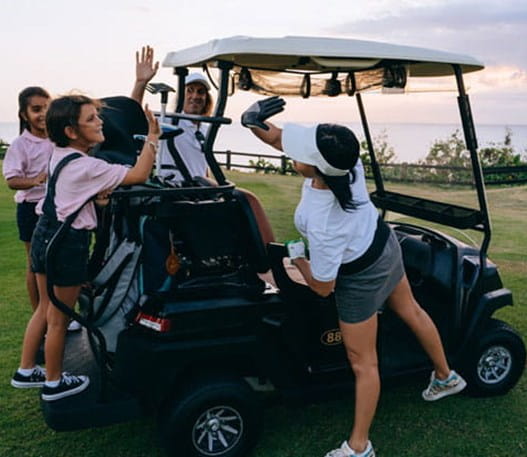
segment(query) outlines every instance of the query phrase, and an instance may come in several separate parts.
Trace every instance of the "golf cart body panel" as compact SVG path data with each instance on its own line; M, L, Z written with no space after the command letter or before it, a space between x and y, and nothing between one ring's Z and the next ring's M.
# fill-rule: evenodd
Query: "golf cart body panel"
M162 113L176 125L165 133L173 157L179 156L173 142L180 117L211 124L201 147L216 183L183 173L184 181L173 188L157 182L115 190L103 217L92 262L95 287L81 296L82 317L62 307L86 327L94 355L90 363L99 382L75 401L63 400L43 404L44 415L50 427L61 430L119 422L141 414L159 414L164 441L173 455L243 456L254 442L257 411L253 388L259 389L271 383L284 397L314 398L318 394L352 389L353 378L343 345L333 295L323 298L291 278L283 260L288 254L284 244L274 242L271 228L257 199L227 181L215 158L212 147L220 125L231 123L223 114L234 83L239 89L267 93L266 79L281 72L300 80L297 96L346 94L356 98L370 154L375 184L372 199L384 216L387 210L461 229L473 229L485 233L479 249L435 230L408 223L391 222L402 249L405 269L415 296L436 323L450 361L467 376L480 395L502 395L515 385L525 365L525 348L522 339L506 325L490 318L498 308L512 304L511 292L504 288L496 266L486 258L491 229L470 108L463 84L463 73L479 70L484 65L469 57L425 49L354 40L300 37L264 39L233 37L168 54L164 61L178 76L176 113ZM369 132L361 91L385 87L404 89L408 77L454 75L459 91L458 101L467 145L471 156L479 207L468 208L386 191ZM430 362L412 333L388 307L379 314L378 352L381 376L387 378L431 369ZM218 97L213 116L181 115L188 67L218 68ZM210 416L209 426L222 420L214 405L227 405L233 417L244 417L246 429L233 432L232 440L219 438L209 429L210 448L204 448L199 440L204 426L197 417ZM272 274L274 285L262 280L262 273ZM102 417L104 409L123 411Z

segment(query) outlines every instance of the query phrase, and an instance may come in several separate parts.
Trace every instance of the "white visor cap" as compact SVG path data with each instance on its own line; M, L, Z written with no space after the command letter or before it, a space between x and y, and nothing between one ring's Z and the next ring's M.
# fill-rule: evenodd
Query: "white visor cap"
M299 162L317 167L323 174L330 176L343 176L349 173L349 170L336 168L327 162L318 149L316 138L318 125L307 127L291 123L286 123L283 128L282 133L282 147L285 154L292 159Z
M209 91L211 89L210 85L206 77L200 73L194 72L186 76L185 81L185 85L187 85L193 83L199 83L203 84Z

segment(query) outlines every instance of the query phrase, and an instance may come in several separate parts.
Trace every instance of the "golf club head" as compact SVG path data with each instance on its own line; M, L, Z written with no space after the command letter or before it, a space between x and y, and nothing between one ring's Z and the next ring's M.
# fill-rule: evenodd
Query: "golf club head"
M175 92L175 89L168 85L164 83L148 83L146 87L147 91L153 94L164 93Z

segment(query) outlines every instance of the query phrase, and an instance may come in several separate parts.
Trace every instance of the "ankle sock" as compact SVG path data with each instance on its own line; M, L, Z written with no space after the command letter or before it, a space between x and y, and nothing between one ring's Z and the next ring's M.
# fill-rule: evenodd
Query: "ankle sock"
M35 368L36 367L33 367L28 369L18 368L18 373L24 376L30 376L33 372Z
M451 380L454 375L454 373L452 370L448 373L450 374L444 379L440 379L436 377L436 380L439 381L440 384L446 384Z
M46 386L52 388L54 388L58 386L60 382L60 379L55 381L50 381L46 380L45 383Z

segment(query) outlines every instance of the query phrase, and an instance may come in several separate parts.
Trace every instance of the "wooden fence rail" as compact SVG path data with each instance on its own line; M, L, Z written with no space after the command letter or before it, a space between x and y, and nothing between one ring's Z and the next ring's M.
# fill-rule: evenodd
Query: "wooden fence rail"
M473 185L471 169L465 167L436 165L425 165L410 163L389 163L382 165L384 178L389 181L411 182L416 181L427 183L443 183ZM284 174L293 173L290 160L284 155L277 155L250 153L225 150L227 151L215 151L216 156L225 156L225 160L218 163L229 169L252 169L256 171L264 171ZM483 167L484 178L487 185L512 184L522 184L527 183L527 164L518 166L494 167ZM250 157L252 163L248 164L235 163L232 157ZM374 178L369 167L366 163L366 178L370 179ZM426 170L427 173L418 173Z
M472 185L472 169L463 167L423 165L410 163L390 163L382 165L384 179L388 181L436 183L443 183ZM294 174L291 164L291 160L284 155L277 155L242 152L228 150L224 151L215 151L216 156L224 156L224 160L217 162L228 170L235 169L246 169L283 174ZM519 166L491 167L482 168L486 185L515 184L527 184L527 164ZM236 163L232 160L237 157L250 158L248 163ZM8 145L3 143L0 147L0 160L2 160ZM366 178L372 179L371 170L366 163Z

